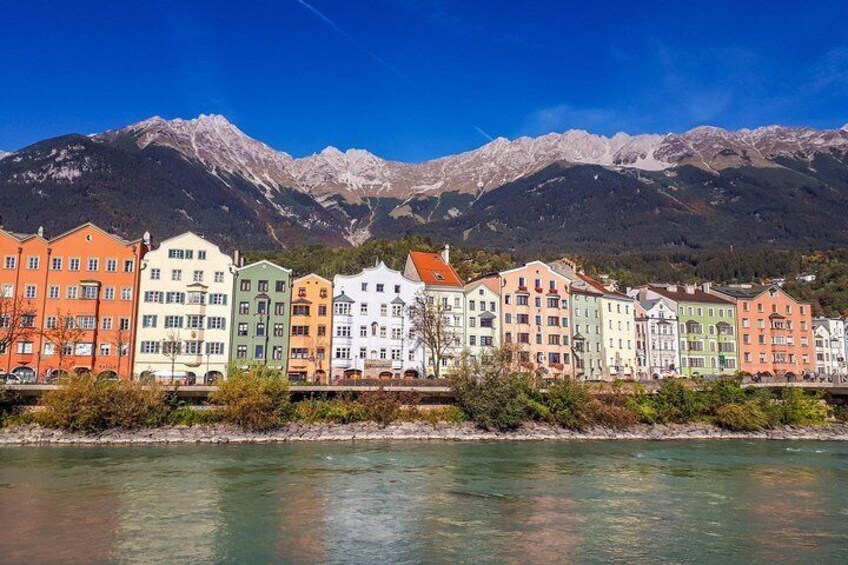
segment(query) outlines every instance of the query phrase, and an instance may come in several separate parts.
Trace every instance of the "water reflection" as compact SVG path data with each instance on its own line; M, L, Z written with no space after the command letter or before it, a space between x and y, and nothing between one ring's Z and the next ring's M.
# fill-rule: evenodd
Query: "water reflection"
M307 563L649 562L710 563L781 561L828 563L848 562L848 445L748 442L600 443L500 444L403 443L254 446L111 448L17 448L0 450L0 560L4 563L255 563L262 562Z

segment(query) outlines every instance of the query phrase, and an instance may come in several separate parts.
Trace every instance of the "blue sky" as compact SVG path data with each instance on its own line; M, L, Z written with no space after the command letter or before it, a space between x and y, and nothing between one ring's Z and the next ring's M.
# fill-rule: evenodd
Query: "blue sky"
M365 148L386 158L416 161L473 148L496 136L514 137L580 128L602 134L681 131L704 123L734 129L776 123L831 128L848 123L848 1L619 2L375 0L371 1L295 0L220 2L161 1L57 2L4 0L0 16L0 149L13 150L44 138L70 132L98 132L157 115L188 118L203 113L222 113L250 135L299 157L329 146Z

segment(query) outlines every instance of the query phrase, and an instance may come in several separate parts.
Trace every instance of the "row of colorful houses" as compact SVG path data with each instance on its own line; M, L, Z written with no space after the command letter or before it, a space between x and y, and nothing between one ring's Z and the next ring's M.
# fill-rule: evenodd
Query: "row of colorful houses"
M451 265L449 246L440 253L410 251L402 273L379 262L355 275L337 275L331 281L314 274L293 278L291 270L266 260L246 264L200 236L187 232L153 246L149 233L131 242L88 223L54 237L0 231L0 286L4 299L25 302L31 310L23 322L30 330L14 340L0 340L0 369L31 378L73 371L129 377L190 378L203 383L224 377L230 364L243 367L260 362L285 372L291 380L324 382L363 378L417 378L446 375L464 353L480 359L506 343L515 349L520 364L549 378L611 379L728 374L742 371L762 376L845 375L845 324L840 320L813 320L810 305L797 301L777 285L738 285L732 286L651 284L621 292L612 284L593 279L566 259L549 264L540 261L463 282ZM417 307L438 311L440 343L437 351L414 316ZM61 339L64 326L73 326L73 344Z

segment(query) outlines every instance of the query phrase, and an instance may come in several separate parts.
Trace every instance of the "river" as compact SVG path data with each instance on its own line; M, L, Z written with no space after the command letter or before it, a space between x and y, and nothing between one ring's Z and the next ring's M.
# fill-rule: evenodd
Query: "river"
M740 441L624 442L516 443L396 443L127 447L17 447L0 449L0 563L519 563L848 563L848 443Z

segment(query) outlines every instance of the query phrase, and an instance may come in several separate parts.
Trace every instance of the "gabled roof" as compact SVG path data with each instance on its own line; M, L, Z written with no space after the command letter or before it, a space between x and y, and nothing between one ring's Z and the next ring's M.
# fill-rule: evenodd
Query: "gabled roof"
M353 303L356 302L349 297L343 292L342 293L334 297L334 302L345 303Z
M648 285L648 288L653 292L677 302L709 303L734 305L732 300L723 298L710 293L704 292L701 288L696 288L690 293L685 291L685 286L678 285L676 291L672 291L665 287L656 285Z
M421 280L426 285L463 287L463 282L451 265L445 262L440 253L414 251L410 251L409 256Z
M54 237L50 238L50 241L53 242L64 238L87 227L90 227L108 237L124 245L130 245L142 241L142 238L130 241L109 232L90 222L87 222L64 232Z
M398 296L396 296L391 302L391 304L396 305L404 305L407 303Z
M250 268L261 265L263 264L281 271L285 272L290 275L292 271L291 269L283 267L269 260L265 259L259 260L238 268L237 270L241 272Z
M582 280L593 290L602 294L607 297L624 300L632 300L626 295L616 291L610 291L599 281L583 273L577 273L577 276Z
M481 319L494 319L498 317L496 316L490 312L486 311L482 313L481 313L479 317Z
M293 285L297 284L308 279L314 279L318 281L323 282L332 287L333 282L329 280L314 273L311 273L300 277L292 281Z

